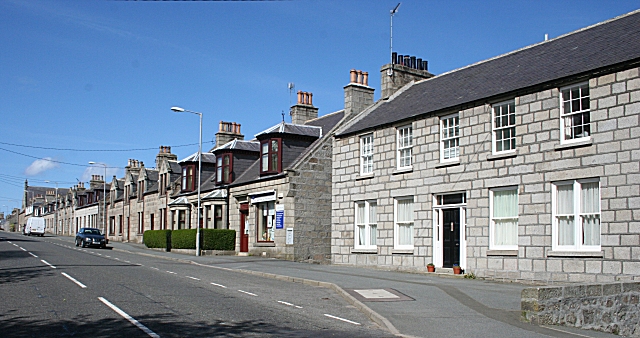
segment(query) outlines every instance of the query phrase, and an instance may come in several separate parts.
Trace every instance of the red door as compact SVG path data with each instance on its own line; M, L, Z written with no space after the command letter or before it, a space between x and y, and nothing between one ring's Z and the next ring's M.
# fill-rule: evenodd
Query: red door
M246 204L242 204L247 206L247 210L243 210L242 206L241 204L240 217L240 252L248 252L248 244L249 240L248 231L248 205Z

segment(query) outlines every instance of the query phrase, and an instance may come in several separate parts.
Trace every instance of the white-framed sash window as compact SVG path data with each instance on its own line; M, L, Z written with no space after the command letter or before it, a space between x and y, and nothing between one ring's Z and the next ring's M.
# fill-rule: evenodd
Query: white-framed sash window
M560 107L561 113L560 119L561 135L561 143L565 143L575 141L589 139L591 134L590 125L590 102L589 87L588 83L583 83L559 89L561 103Z
M394 249L414 249L414 214L413 197L405 197L403 198L398 198L394 199Z
M440 158L441 162L454 161L458 159L459 155L459 115L457 114L440 118L440 137L441 141L440 150Z
M397 130L397 168L408 168L412 166L412 150L413 146L412 135L412 125L400 127Z
M506 187L504 188L496 188L490 190L490 215L491 219L490 226L490 241L489 250L518 250L518 191L517 187Z
M377 203L374 201L360 201L355 203L355 234L354 245L356 249L375 249L377 245L377 213L376 209Z
M553 216L553 251L597 251L601 250L600 203L600 184L598 179L589 179L558 182L553 184L552 200Z
M492 149L494 154L499 153L513 152L516 148L515 107L515 103L514 99L509 101L503 102L493 105L493 121L492 125L493 131L493 136Z
M361 175L369 174L373 173L373 134L369 134L360 137L360 171Z

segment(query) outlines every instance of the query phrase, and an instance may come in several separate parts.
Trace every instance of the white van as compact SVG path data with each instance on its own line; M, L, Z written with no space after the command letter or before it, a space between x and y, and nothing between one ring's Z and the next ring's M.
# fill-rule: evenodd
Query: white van
M35 235L44 236L45 230L45 223L44 218L40 217L31 217L27 220L27 224L25 228L25 234L31 236L31 235Z

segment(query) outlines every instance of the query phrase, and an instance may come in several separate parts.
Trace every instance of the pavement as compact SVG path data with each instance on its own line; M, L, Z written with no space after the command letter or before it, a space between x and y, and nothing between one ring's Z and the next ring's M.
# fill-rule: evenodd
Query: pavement
M340 295L352 306L365 314L374 322L394 335L404 337L591 337L611 337L615 335L561 326L538 326L520 321L520 291L530 286L517 283L505 283L474 279L452 278L454 276L425 273L411 273L350 266L308 264L255 256L195 256L149 249L142 244L132 243L110 242L109 246L114 250L178 261L213 269L222 269L280 280L330 288Z

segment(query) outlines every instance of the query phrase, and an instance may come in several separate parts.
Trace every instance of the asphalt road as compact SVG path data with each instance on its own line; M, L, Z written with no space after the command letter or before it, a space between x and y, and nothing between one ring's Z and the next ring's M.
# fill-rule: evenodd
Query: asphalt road
M307 285L257 277L228 270L205 268L200 266L111 250L75 247L71 241L63 241L46 237L38 238L3 232L0 235L0 336L5 337L121 337L383 337L391 336L330 290Z

